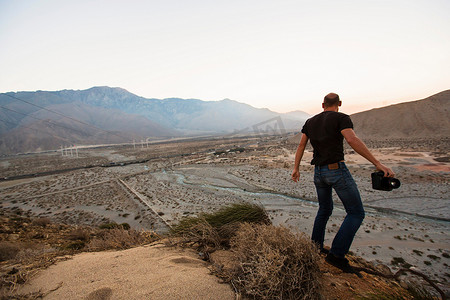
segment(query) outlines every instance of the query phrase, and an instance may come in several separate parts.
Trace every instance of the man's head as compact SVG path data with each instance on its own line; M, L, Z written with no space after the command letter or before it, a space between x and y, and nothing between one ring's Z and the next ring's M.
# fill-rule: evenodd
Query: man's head
M324 97L324 101L322 105L323 108L325 109L334 108L338 108L342 103L340 100L339 96L335 93L329 93Z

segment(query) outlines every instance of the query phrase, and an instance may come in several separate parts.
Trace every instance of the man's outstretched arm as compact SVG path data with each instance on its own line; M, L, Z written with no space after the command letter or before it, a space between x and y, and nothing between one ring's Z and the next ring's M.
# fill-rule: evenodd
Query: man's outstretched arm
M364 143L364 142L359 139L351 128L348 128L341 131L342 134L350 146L359 154L365 158L369 161L375 166L378 171L383 171L386 177L394 177L395 173L389 168L384 165L373 156L373 155Z
M299 169L300 163L304 153L307 143L309 139L306 134L302 134L301 140L297 149L295 158L294 169L291 177L293 181L298 182L300 175Z

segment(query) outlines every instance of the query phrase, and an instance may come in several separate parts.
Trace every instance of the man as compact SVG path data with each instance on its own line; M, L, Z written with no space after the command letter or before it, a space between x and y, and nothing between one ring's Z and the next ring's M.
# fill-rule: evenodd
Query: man
M391 177L395 175L393 171L378 161L372 154L363 142L358 138L353 130L353 125L349 116L339 112L339 108L342 104L337 94L331 93L325 96L322 106L323 112L307 120L303 127L301 140L296 153L294 170L291 178L297 183L300 177L299 166L309 139L313 147L313 158L310 164L315 165L314 180L318 197L319 207L315 220L312 235L312 239L318 246L322 253L328 253L326 261L346 272L353 272L345 256L348 252L352 243L353 239L363 220L365 215L358 188L344 162L343 142L344 138L355 151L373 164L377 170L384 172L385 176ZM342 202L347 214L340 228L333 241L329 252L323 248L326 224L333 211L332 187Z

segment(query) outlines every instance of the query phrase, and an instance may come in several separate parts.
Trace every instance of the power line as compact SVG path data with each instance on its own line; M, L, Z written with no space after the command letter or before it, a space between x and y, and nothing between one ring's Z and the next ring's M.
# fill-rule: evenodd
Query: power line
M127 139L130 139L127 137L122 136L110 131L102 129L93 125L76 119L72 117L68 116L56 111L51 110L33 103L27 101L8 94L6 93L2 93L2 94L14 99L21 101L28 104L47 111L56 114L74 121L82 124L88 126L115 136Z
M24 113L13 110L2 106L0 106L0 108L8 110L25 116L28 117L38 120L43 121L52 125L53 125L71 130L85 135L87 133L73 128L69 127L56 123L55 123L51 121L38 118L35 117L28 114L24 114Z

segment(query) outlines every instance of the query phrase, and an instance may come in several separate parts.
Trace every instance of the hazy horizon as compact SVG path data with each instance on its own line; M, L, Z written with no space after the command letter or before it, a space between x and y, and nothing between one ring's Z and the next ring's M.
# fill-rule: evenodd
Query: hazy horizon
M449 36L450 20L447 16L450 6L450 2L442 0L385 1L276 1L215 2L196 0L187 2L177 1L89 1L63 2L54 0L38 1L0 1L0 62L2 66L0 92L73 89L82 90L95 86L120 87L145 98L191 98L217 102L225 98L282 113L299 110L312 114L320 112L322 98L329 92L337 92L343 101L342 111L349 114L402 102L422 99L447 89L450 76L450 43Z
M274 112L279 113L290 113L298 111L305 112L311 115L319 113L323 110L321 107L321 103L324 99L317 99L315 103L317 104L317 109L312 112L300 109L282 112L271 109L267 107L261 107L255 106L251 104L239 101L240 100L226 98L217 100L211 100L195 98L191 98L171 97L165 98L145 97L127 89L122 87L107 87L110 88L120 88L125 90L130 93L140 97L143 97L147 99L154 99L163 100L176 98L186 100L216 101L231 100L250 105L256 108L264 109L268 109ZM363 109L349 112L345 106L346 101L342 100L343 104L340 108L340 111L348 114L353 114L370 110L383 107L406 102L418 101L444 91L440 91L433 94L424 97L420 99L411 99L404 101L398 101L392 102L388 104L384 100L382 105L371 107L366 107ZM57 92L62 90L41 90L27 91L16 91L0 92L3 93L7 93L11 92L15 93L24 92L36 92L40 91L51 92ZM63 90L86 90L91 88L100 87L98 86L94 86L86 89L72 89L68 88Z

